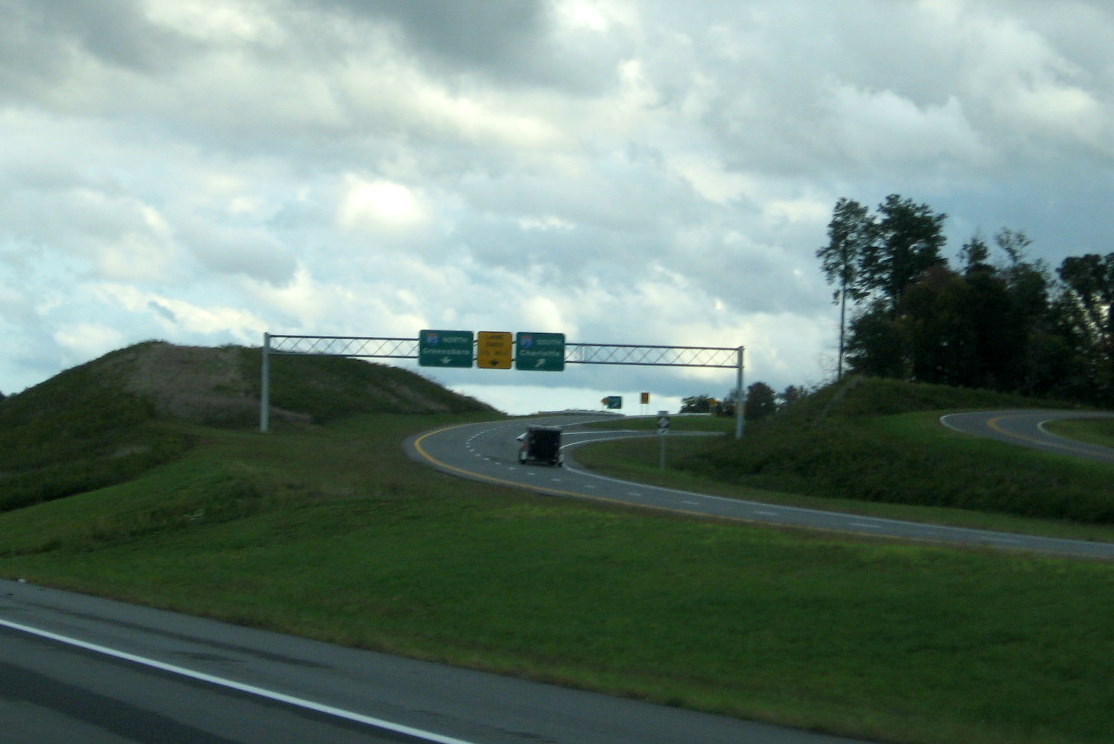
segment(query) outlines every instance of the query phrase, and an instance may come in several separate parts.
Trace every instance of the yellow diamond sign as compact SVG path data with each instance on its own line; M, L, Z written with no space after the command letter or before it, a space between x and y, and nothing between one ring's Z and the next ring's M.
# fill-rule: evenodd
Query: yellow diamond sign
M477 366L486 369L510 369L512 364L512 356L513 348L512 333L508 332L479 331L477 335Z

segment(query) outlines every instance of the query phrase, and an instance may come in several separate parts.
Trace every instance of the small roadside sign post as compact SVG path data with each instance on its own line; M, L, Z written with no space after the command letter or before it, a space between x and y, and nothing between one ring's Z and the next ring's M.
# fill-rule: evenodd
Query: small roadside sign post
M560 333L527 333L519 332L516 336L514 365L516 370L537 371L563 371L565 366L565 335Z
M512 365L512 353L513 349L512 336L511 332L501 332L479 331L477 335L477 347L476 362L478 367L486 369L510 369Z
M659 411L657 421L660 446L660 469L664 470L666 466L666 437L669 431L670 421L668 415L668 411Z
M420 366L430 366L446 368L473 367L473 332L456 330L428 330L420 330L418 360Z

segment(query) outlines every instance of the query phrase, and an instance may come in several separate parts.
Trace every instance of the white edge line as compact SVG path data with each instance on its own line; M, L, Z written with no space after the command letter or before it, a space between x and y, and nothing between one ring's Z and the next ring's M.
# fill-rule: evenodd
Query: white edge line
M395 733L407 735L437 744L474 744L466 741L433 733L354 712L259 687L230 680L178 666L165 663L32 627L0 619L0 626L37 636L108 656L211 684L224 687L335 717L371 726Z
M763 502L706 494L622 480L577 467L565 465L568 470L588 477L675 495L697 495L707 499L761 508L770 507L777 509L779 517L783 517L785 511L806 514L815 514L846 519L868 519L882 525L915 528L930 536L942 531L949 531L966 534L970 537L1003 537L1009 539L1022 538L1025 546L1040 550L1039 545L1058 546L1085 546L1089 548L1100 546L1100 550L1081 554L1106 556L1101 547L1109 547L1112 543L1001 532L991 530L916 522L880 517L871 517L849 513L783 505L773 505ZM612 437L607 439L578 441L562 445L562 449L618 439L624 439L632 437ZM775 524L795 525L789 522L780 521Z

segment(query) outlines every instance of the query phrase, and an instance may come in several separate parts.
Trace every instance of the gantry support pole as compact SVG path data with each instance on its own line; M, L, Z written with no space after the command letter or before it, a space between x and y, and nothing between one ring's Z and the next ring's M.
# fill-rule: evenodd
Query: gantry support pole
M264 332L262 352L261 377L260 431L262 433L267 433L269 429L270 387L270 333Z
M742 439L744 428L745 398L743 386L744 382L744 347L740 346L737 350L737 378L735 408L736 416L735 439Z

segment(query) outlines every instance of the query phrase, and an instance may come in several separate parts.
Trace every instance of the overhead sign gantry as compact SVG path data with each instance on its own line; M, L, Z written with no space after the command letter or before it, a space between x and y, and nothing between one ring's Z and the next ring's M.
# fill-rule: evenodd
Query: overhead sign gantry
M536 332L520 332L514 335L513 352L510 331L482 331L475 335L472 331L427 329L420 331L417 339L370 337L289 335L264 333L263 346L260 430L265 433L269 428L270 396L270 357L274 355L316 355L373 358L417 359L420 366L451 368L479 367L485 369L511 369L525 371L562 372L567 364L732 368L736 370L736 438L741 438L743 431L743 403L744 347L707 347L619 344L568 343L562 333Z

